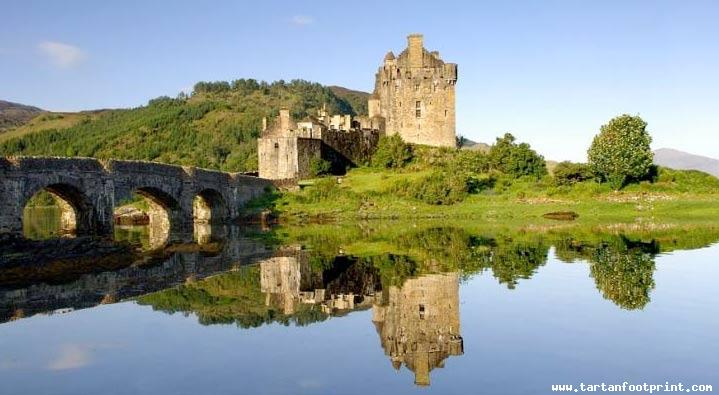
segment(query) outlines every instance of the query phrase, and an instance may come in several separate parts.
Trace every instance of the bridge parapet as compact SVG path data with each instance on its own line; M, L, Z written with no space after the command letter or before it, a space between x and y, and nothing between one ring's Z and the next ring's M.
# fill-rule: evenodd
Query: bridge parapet
M183 166L174 165L155 162L143 161L115 160L108 160L108 169L111 174L151 174L166 177L172 177L176 179L188 179L192 176L187 172Z
M15 171L38 172L54 172L58 171L89 172L106 172L105 168L99 160L94 158L75 158L53 157L42 157L31 156L27 157L12 157L2 158L4 162L10 165L11 169Z

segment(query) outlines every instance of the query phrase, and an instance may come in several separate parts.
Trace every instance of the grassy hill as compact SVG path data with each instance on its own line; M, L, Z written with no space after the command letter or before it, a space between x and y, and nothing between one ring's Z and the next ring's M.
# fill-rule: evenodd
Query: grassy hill
M43 112L44 110L36 107L0 100L0 133L6 130L22 125L34 117L38 114Z
M0 134L0 143L29 134L46 130L53 130L69 128L81 123L96 119L103 113L111 110L95 110L97 111L69 112L44 112L36 116L20 126L8 130Z
M254 171L257 167L255 139L260 135L262 116L275 117L281 107L288 107L294 117L303 117L326 104L329 112L344 114L362 113L361 109L326 86L301 80L268 82L241 79L231 82L200 82L195 85L192 95L175 98L162 97L151 100L146 106L131 109L109 110L71 114L44 114L0 141L0 155L45 155L147 160L232 171Z

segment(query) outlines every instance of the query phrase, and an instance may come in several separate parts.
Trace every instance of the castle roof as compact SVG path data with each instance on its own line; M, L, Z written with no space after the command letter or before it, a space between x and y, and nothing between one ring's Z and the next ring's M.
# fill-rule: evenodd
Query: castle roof
M385 56L384 60L386 61L389 60L394 60L395 58L395 56L393 52L391 51L389 51Z

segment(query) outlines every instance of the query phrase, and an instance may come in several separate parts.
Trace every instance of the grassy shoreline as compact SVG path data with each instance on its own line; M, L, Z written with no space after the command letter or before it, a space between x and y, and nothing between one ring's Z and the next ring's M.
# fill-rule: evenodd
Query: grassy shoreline
M578 218L571 222L586 225L605 223L657 223L706 224L715 223L719 217L719 189L705 188L696 194L691 181L686 179L685 172L675 172L682 177L673 176L670 181L636 184L619 191L612 191L608 186L590 182L559 188L551 185L545 180L520 180L508 185L468 196L463 201L448 205L429 204L415 199L398 196L392 192L392 185L399 179L420 179L427 171L379 171L375 169L360 168L351 170L346 176L315 179L305 182L299 191L289 191L274 195L267 203L283 223L380 219L464 219L481 220L486 222L547 225L565 222L543 218L543 214L561 211L571 211L578 214Z

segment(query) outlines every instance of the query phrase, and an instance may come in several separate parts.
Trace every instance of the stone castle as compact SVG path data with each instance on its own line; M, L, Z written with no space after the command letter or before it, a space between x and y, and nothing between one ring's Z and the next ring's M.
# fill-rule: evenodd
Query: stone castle
M368 102L369 118L381 117L384 121L384 127L387 134L399 134L407 143L454 147L456 143L455 124L455 86L457 79L457 64L443 62L438 51L428 52L423 45L423 36L419 34L408 35L408 47L397 57L390 51L386 55L382 66L377 71L374 92Z
M424 386L430 385L430 372L435 368L442 368L446 359L450 356L463 355L464 344L460 331L459 300L459 276L457 273L431 274L406 280L401 287L392 286L383 292L383 297L380 303L373 305L373 321L379 334L384 351L390 358L394 368L399 369L403 364L415 374L415 385Z
M374 91L368 100L368 114L354 117L347 115L330 115L323 109L301 121L292 120L288 109L281 110L279 116L269 125L264 119L262 135L258 140L259 177L276 180L296 180L312 176L312 165L314 161L325 160L330 162L332 174L340 174L350 167L368 162L376 146L380 136L398 134L404 141L414 144L454 147L456 143L455 122L455 86L457 79L457 64L443 62L437 51L429 52L423 47L423 35L412 34L408 36L408 47L396 57L392 52L388 52L377 72Z

